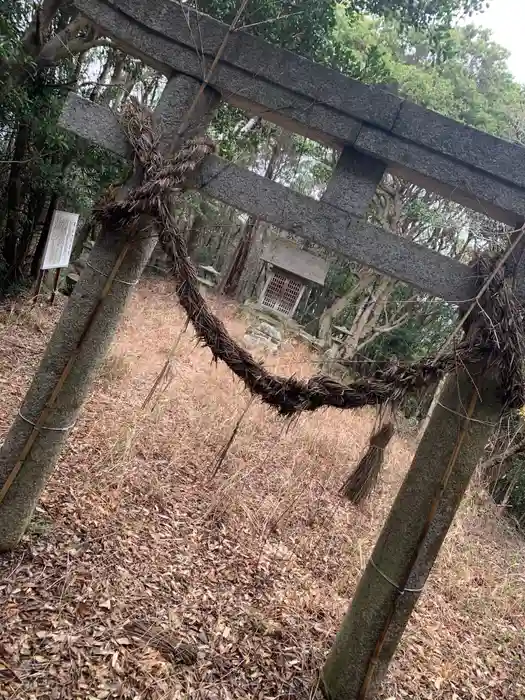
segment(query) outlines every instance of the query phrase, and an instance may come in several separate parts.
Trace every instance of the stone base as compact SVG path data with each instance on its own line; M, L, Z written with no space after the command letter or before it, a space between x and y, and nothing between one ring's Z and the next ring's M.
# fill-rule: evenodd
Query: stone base
M264 321L258 323L254 323L249 326L243 340L249 346L256 346L263 347L270 352L276 352L282 341L282 332L276 327Z

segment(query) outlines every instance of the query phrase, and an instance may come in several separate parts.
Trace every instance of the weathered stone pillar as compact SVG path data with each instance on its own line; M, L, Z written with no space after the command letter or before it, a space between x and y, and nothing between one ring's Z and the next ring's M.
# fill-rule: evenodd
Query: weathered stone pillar
M342 151L323 195L322 200L352 215L359 217L364 217L371 203L377 188L386 170L386 166L382 161L360 152L349 146L345 146ZM326 331L330 330L334 318L341 312L337 312L332 316L325 312L321 318L319 331L323 342L330 340L329 346L325 348L322 370L329 373L335 370L333 363L338 354L338 346L331 343L331 334L325 331L323 327L326 322Z
M0 552L15 547L27 527L41 492L52 470L89 389L94 370L106 354L133 286L139 278L156 243L156 238L136 236L125 253L108 295L103 300L85 337L85 327L103 295L104 288L127 243L127 231L110 230L102 232L93 249L90 258L58 323L22 405L20 414L15 420L0 451ZM181 75L176 75L168 81L155 114L163 129L162 148L166 154L179 136L180 126L201 85L200 81ZM203 128L209 120L218 101L217 93L207 88L189 122L189 129ZM49 402L54 391L57 395L42 427L34 434L34 425ZM68 362L72 368L57 393L57 384ZM141 177L136 172L129 185L136 183ZM15 473L13 483L5 490Z
M325 695L330 700L370 700L381 682L460 503L492 429L498 423L501 407L498 397L498 383L480 368L470 367L448 377L407 475L402 485L359 584L322 672L322 682Z
M433 413L440 400L441 394L446 381L446 377L443 377L439 382L435 389L434 396L433 394L432 400L418 430L417 439L419 440L422 438L426 431Z
M386 169L386 165L381 161L347 146L343 150L322 197L323 200L355 216L363 216L370 204Z

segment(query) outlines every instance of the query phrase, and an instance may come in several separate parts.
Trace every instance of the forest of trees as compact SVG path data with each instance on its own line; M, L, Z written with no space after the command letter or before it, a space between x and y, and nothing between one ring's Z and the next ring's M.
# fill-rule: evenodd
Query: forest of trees
M90 210L108 186L126 176L124 165L107 154L79 141L58 127L58 117L69 90L117 110L132 96L151 108L159 96L165 78L135 59L124 55L83 18L67 0L45 0L38 6L27 0L0 0L0 186L3 191L0 212L0 295L13 296L30 287L37 276L53 213L56 208L79 212L84 223L78 229L75 255L84 241L97 235L89 220ZM420 104L465 123L515 142L525 139L525 90L507 70L507 51L493 42L489 32L465 23L457 24L456 18L482 9L479 0L431 0L423 5L406 0L360 0L338 3L328 0L254 0L248 4L242 21L247 30L370 84L380 84ZM345 342L337 348L337 357L349 363L363 357L377 359L394 356L407 359L425 356L446 334L455 313L448 305L323 250L331 262L327 284L298 309L298 320L330 349L334 322L351 330ZM473 212L387 174L367 215L375 224L466 262L475 250L499 246L506 228ZM221 154L311 196L320 197L338 153L223 104L209 129ZM212 264L222 272L221 291L242 300L252 293L258 272L259 251L268 238L284 234L194 193L188 196L179 214L195 261ZM238 8L234 0L201 0L198 9L229 22Z

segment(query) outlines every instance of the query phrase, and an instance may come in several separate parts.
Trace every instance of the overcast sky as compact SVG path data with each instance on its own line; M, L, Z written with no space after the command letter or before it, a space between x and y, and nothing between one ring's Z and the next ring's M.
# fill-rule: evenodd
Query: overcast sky
M490 0L490 7L484 13L474 18L475 23L492 30L494 40L510 52L509 67L517 79L525 85L525 0Z

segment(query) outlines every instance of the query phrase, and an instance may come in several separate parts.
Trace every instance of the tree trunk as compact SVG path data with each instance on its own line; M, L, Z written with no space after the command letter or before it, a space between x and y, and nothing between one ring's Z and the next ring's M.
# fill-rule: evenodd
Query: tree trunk
M77 38L80 32L85 31L90 25L89 21L80 15L72 20L69 24L50 38L38 53L36 60L36 65L39 70L51 67L63 58L82 53L93 47L93 42L85 41Z
M10 428L0 453L0 551L9 550L16 546L26 529L41 492L57 460L71 426L75 421L89 388L94 371L106 352L114 334L130 293L131 286L114 281L108 294L108 276L114 270L118 279L134 282L140 275L150 257L156 242L156 237L135 235L130 242L127 231L112 228L102 232L91 254L93 268L86 266L57 325L17 417ZM178 129L186 114L187 106L200 89L201 82L179 74L169 80L155 114L163 125L169 124L170 132L166 133L162 142L166 151L170 146L168 135L175 142ZM204 114L210 119L217 102L214 93L208 89L195 116L197 123L204 126ZM137 173L127 187L135 185L141 180ZM39 421L43 427L34 428L32 424ZM46 430L44 426L52 427L58 430Z
M243 229L240 240L235 251L228 273L222 286L222 291L225 295L233 297L237 291L243 270L255 237L257 228L259 221L256 217L250 216Z
M31 268L31 275L36 278L40 270L42 258L49 235L54 212L57 208L60 194L56 191L52 191L45 219L43 224L41 233L34 252ZM73 160L73 151L71 151L68 157L62 162L61 169L61 177L65 178L69 170ZM56 160L51 162L57 163Z
M40 49L42 41L42 37L48 33L48 31L64 0L45 0L36 11L31 23L25 32L22 41L22 46L25 53L30 56L36 57Z
M6 194L6 219L4 231L2 255L10 269L15 265L17 248L19 219L22 199L23 173L25 165L23 162L26 155L31 133L30 122L24 118L19 125L15 143Z
M31 276L36 279L40 271L41 264L43 255L48 239L54 212L57 206L59 194L56 191L52 193L48 206L47 212L37 244L33 255L33 259L31 265Z
M246 261L248 258L251 248L256 237L259 220L255 216L250 216L247 221L236 249L226 277L221 287L221 292L228 296L235 296L237 292ZM282 146L281 142L284 137L282 133L276 140L272 148L272 152L265 173L264 177L272 180L274 176L276 165L282 150Z
M96 81L95 81L89 94L88 99L93 102L97 102L99 96L104 88L107 78L111 69L113 53L115 52L109 49L107 57L104 63Z
M234 221L234 213L230 212L229 222L226 226L226 232L218 237L218 244L215 251L215 260L214 264L217 270L221 271L221 278L223 270L227 267L228 259L228 252L230 249L232 244L239 235L242 235L242 231L238 224L238 222ZM213 238L213 234L211 234L205 246L211 246L211 242Z
M320 318L318 336L326 347L330 349L332 337L331 330L334 321L345 309L352 300L356 298L373 282L376 277L376 273L365 272L359 276L357 283L343 296L339 298L329 307L323 311Z
M349 335L345 339L339 350L338 355L348 361L352 360L355 354L361 337L367 324L373 308L370 296L367 296L361 303L358 308L349 331Z
M319 326L318 337L326 348L330 348L332 343L332 326L334 321L340 313L342 313L346 307L355 296L357 296L356 287L352 287L345 295L339 298L329 307L323 311L319 320Z
M237 299L242 302L251 297L256 289L257 283L262 273L261 258L267 231L269 226L264 222L259 222L253 231L253 236L246 260L240 278L237 291Z
M155 74L148 82L144 84L142 96L142 103L147 106L151 107L152 100L153 102L159 86L159 75Z
M6 224L4 250L4 256L7 261L10 256L14 255L15 261L10 267L12 276L18 275L29 249L37 218L37 211L44 207L47 192L42 189L38 195L30 190L26 226L19 237L17 230L22 199L21 195L23 171L21 167L18 172L11 170L10 181L8 188L8 213ZM36 114L32 119L22 123L22 128L24 129L25 145L18 145L21 150L27 151L32 132ZM78 54L75 63L72 88L76 87L82 66L83 54ZM41 88L42 73L37 72L33 79L31 91L36 94ZM73 156L72 151L62 164L62 176L64 176L71 163ZM56 166L60 161L58 156L51 156L49 163ZM11 205L9 198L9 189L13 179L13 193ZM55 202L54 207L56 207L56 193L51 193L51 201ZM12 207L16 207L10 221L9 211ZM37 265L42 252L37 244L38 259ZM26 180L30 180L31 170L25 174ZM36 149L42 146L36 143ZM17 188L15 181L20 183ZM56 7L61 3L57 2ZM15 152L17 146L15 142Z
M22 202L22 190L24 175L26 168L24 161L30 142L33 129L33 120L37 118L37 114L32 117L24 117L20 122L15 142L8 184L6 190L6 205L7 209L3 240L3 248L2 253L9 269L8 277L12 279L13 275L16 275L16 263L21 255L21 251L17 251L19 232L19 224ZM28 95L30 98L42 89L42 73L40 69L26 78ZM57 12L62 0L49 0L46 4L48 13ZM53 39L45 45L47 57L52 64L56 56L49 47L53 44ZM82 61L79 55L75 68L74 80L77 81ZM30 54L36 56L41 46L40 41L42 37L38 36L38 45L33 47ZM86 21L80 18L79 20L70 24L80 27L84 25ZM59 41L62 32L52 38L57 40L57 49L63 45ZM46 15L50 25L54 15ZM4 284L8 283L7 277Z
M116 59L113 69L112 75L108 85L104 90L99 100L100 104L104 105L109 107L112 100L117 96L119 89L119 85L122 79L126 57L125 54L119 54Z
M47 35L54 18L59 10L63 0L44 0L41 6L35 9L31 22L25 31L21 39L20 46L20 51L15 62L11 62L7 57L0 59L0 77L6 79L8 89L22 82L27 74L27 69L25 62L27 57L35 58L41 49L43 36Z
M396 282L387 277L380 278L376 288L372 291L362 307L358 311L355 317L348 337L340 348L340 354L346 361L351 361L359 349L364 346L363 338L368 334L372 333L377 322L384 310Z
M376 694L429 574L477 464L483 454L488 435L487 425L497 425L502 407L498 399L499 383L482 367L470 367L448 377L443 392L385 524L322 671L322 686L328 700L371 700Z
M66 16L58 14L62 5L67 5L63 0L46 0L41 7L36 10L31 23L20 42L20 51L17 52L15 60L0 59L0 77L4 79L7 89L13 89L25 83L30 77L30 73L27 69L27 58L33 58L37 71L52 66L58 59L80 53L92 47L93 43L77 40L75 47L70 46L70 42L82 31L89 27L89 21L81 16L76 17L66 26L62 26L57 33L49 39L50 29L54 20Z
M120 110L126 101L131 95L135 87L139 81L145 69L144 64L133 64L129 69L121 86L117 91L117 94L114 100L113 109Z
M23 270L25 262L31 247L36 226L39 218L45 205L47 194L45 190L39 190L36 192L30 192L29 197L28 209L26 213L26 220L23 227L18 245L15 266L15 275L19 278L23 277Z

